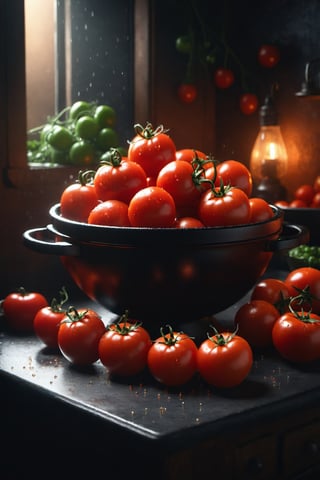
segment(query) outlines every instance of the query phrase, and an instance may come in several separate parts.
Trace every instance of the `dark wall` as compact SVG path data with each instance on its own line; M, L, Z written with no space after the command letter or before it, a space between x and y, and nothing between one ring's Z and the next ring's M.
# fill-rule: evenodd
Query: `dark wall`
M220 159L234 158L248 165L251 150L259 128L259 112L249 116L243 115L239 108L239 96L247 89L257 94L261 104L274 82L279 85L276 101L281 127L289 158L289 172L286 179L289 195L300 182L311 182L319 170L319 153L320 149L319 130L320 100L313 102L299 98L294 94L301 89L306 62L319 57L320 17L320 3L316 0L303 1L295 0L275 0L267 2L258 2L230 0L219 4L206 0L195 2L185 2L182 9L180 2L167 0L156 5L155 13L156 39L156 53L154 111L156 118L169 123L179 147L194 142L197 149L202 147ZM213 70L224 61L223 52L218 49L215 63L205 69L198 69L196 80L199 90L199 99L192 105L181 105L177 98L176 87L184 77L187 59L175 50L175 38L188 32L188 26L194 21L198 32L205 27L219 46L222 34L232 52L227 64L234 70L236 77L234 85L227 90L216 90L213 84ZM257 53L260 45L266 43L276 44L280 50L281 58L276 68L266 69L257 62ZM202 25L188 9L190 3L195 4L201 19ZM245 86L240 79L245 72Z

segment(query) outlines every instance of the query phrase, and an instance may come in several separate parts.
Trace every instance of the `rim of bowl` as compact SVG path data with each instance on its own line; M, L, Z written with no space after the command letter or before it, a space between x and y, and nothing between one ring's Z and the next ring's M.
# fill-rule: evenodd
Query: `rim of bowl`
M68 219L62 216L60 212L60 202L52 206L49 210L49 214L52 220L53 225L58 232L71 238L75 241L94 243L99 243L121 245L134 245L163 243L182 244L188 245L193 244L197 245L247 242L270 237L280 233L282 229L283 219L283 211L278 207L271 205L275 215L272 218L262 222L219 227L188 228L189 229L169 228L129 227L106 226L89 224Z

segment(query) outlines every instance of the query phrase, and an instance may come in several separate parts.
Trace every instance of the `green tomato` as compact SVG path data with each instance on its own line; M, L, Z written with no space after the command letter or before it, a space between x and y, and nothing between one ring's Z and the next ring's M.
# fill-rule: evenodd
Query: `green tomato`
M97 106L94 114L94 118L97 120L99 125L101 129L107 127L111 127L112 129L115 125L116 121L116 117L115 110L111 107L107 105L101 105Z
M47 141L50 145L52 147L58 150L68 150L71 146L74 141L74 138L72 134L66 127L59 125L54 125L52 129L50 130L46 136Z
M81 140L74 143L71 148L69 152L70 163L74 165L81 165L90 166L95 163L95 150L92 144L85 141Z
M77 121L82 115L86 115L90 114L91 110L91 104L85 101L78 101L74 103L73 103L71 107L70 106L69 116L71 120Z
M188 54L191 52L192 45L191 43L191 39L189 35L185 35L177 37L176 42L176 50L181 53Z
M103 128L103 129L99 131L96 142L98 148L102 150L103 151L105 151L113 147L117 147L119 145L119 141L117 133L114 129L110 128Z
M82 139L87 140L91 140L95 138L98 134L99 130L99 125L96 119L88 115L84 115L79 118L76 123L75 127L75 131L77 135L78 136Z
M44 125L40 133L40 139L41 143L47 142L47 138L48 134L52 131L53 127L53 125L48 123L49 124Z
M64 165L70 163L69 158L68 151L64 151L58 150L54 148L50 148L49 155L49 156L51 163L56 164L60 164Z

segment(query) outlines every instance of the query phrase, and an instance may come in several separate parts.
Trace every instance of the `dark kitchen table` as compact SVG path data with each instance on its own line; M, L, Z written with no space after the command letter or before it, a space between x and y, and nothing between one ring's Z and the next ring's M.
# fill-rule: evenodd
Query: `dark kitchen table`
M296 366L282 360L274 351L256 352L253 368L249 376L239 387L228 390L219 390L208 386L197 377L183 388L167 388L154 381L147 373L128 379L110 379L105 368L98 362L88 368L75 368L58 353L47 350L35 336L17 336L3 329L0 334L1 435L4 446L1 452L0 478L4 480L20 478L72 478L90 478L102 471L107 478L111 471L120 478L135 474L140 478L194 478L209 474L218 479L282 478L313 478L320 458L320 402L320 362L306 366ZM235 311L249 296L245 296L239 303L215 316L224 327L231 327ZM198 324L183 326L186 332L203 339L211 320L206 319ZM98 310L107 322L112 320L112 315L96 305L80 297L77 307L90 305ZM269 270L266 276L282 277L286 272Z

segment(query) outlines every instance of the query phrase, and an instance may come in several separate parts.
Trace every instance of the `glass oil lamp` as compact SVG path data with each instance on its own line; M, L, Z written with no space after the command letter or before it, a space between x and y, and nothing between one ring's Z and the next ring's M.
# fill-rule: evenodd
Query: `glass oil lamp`
M286 200L287 192L280 180L286 175L288 159L286 148L278 121L278 116L274 105L273 92L265 98L265 102L260 109L260 128L251 153L250 164L250 169L253 179L253 195L264 199L270 203L274 203L280 200Z

